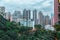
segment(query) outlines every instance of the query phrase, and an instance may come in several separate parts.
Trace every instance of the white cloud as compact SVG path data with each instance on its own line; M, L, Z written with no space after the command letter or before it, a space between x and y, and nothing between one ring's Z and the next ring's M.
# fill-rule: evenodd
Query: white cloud
M52 11L50 11L47 10L49 13L53 12L52 8L53 10L53 3L49 3L54 1L52 0L2 0L1 2L0 0L0 5L2 5L6 7L10 12L11 9L11 11L16 9L20 9L19 10L26 8L33 9L37 8L35 9L42 10L40 9L44 10L43 13L47 12L46 11L46 9L45 10L42 8L48 8L50 10ZM51 14L45 13L49 15ZM38 3L39 3L39 4L38 5ZM35 6L32 6L33 5ZM49 7L49 6L50 6L51 7Z
M33 3L44 1L42 0L2 0L3 3L10 3L21 4L35 4Z
M48 0L42 3L43 8L44 7L48 7L52 5L50 2L53 2L53 0Z

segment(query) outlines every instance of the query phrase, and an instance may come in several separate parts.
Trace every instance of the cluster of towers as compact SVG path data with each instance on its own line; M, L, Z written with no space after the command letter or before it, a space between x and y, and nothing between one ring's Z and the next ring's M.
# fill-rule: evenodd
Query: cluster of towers
M23 22L23 24L25 24L24 22L26 22L26 25L30 25L30 24L33 25L34 22L34 25L42 25L43 27L45 25L51 24L51 20L50 17L48 15L46 16L43 15L42 11L37 11L35 8L34 10L30 10L30 9L25 9L22 12L21 11L16 11L13 13L13 18L12 18L14 21L17 22L17 21L20 22L21 19L21 22ZM24 20L22 21L22 20ZM25 21L23 22L23 21Z
M21 22L19 23L23 24L21 25L28 26L41 25L43 26L49 24L51 24L51 20L48 15L46 16L44 16L42 11L37 11L37 9L32 10L28 9L24 9L22 12L18 10L19 11L15 10L17 11L13 11L15 12L11 14L11 12L5 12L5 7L2 7L1 5L0 10L0 14L5 18L11 21L13 21L17 23Z

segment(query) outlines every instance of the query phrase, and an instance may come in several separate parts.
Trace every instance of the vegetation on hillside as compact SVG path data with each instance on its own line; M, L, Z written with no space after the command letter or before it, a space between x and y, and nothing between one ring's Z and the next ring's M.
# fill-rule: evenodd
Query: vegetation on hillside
M33 31L32 28L33 27L29 27L21 26L13 22L10 22L4 18L0 15L0 40L55 40L55 32L51 31L47 31L41 28L43 26L39 25L35 25L35 29L37 30Z

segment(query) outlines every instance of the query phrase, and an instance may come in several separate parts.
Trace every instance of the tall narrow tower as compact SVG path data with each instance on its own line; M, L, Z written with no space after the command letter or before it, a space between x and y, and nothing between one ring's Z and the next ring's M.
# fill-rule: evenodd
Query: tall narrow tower
M33 10L33 19L35 24L33 25L37 25L37 10L35 10L37 9Z

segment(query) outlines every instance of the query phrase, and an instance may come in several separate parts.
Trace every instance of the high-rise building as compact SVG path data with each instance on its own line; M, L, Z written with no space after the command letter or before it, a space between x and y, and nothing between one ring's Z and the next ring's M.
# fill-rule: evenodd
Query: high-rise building
M23 12L23 19L29 20L30 18L31 20L31 11L29 10L24 9Z
M28 20L31 20L31 11L26 9L24 9L23 12L23 21L26 21L25 25L26 24L27 27L29 25L30 21Z
M60 0L54 0L54 24L57 23L59 23L60 25Z
M36 26L37 24L37 10L35 10L37 9L33 10L33 19Z
M20 20L22 17L21 12L19 11L15 11L12 16L12 21L19 22L20 22Z
M4 18L5 16L5 7L1 6L0 7L0 16L1 14Z
M44 26L44 17L42 12L40 10L38 15L39 15L38 19L39 17L39 24L42 26Z
M50 20L48 15L46 16L45 17L45 25L46 25L50 24Z
M54 25L54 15L51 19L51 25Z
M24 9L23 12L23 19L26 19L26 9Z

